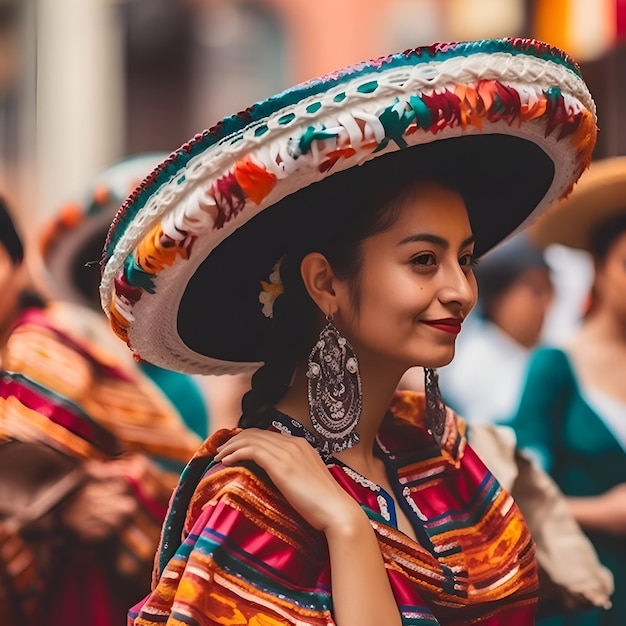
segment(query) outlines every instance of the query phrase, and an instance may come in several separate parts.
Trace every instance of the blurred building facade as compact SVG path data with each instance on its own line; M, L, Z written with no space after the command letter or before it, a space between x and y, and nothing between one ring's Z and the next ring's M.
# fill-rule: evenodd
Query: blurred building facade
M626 0L0 0L0 182L20 209L19 222L40 222L59 207L59 203L79 194L96 173L125 154L151 150L171 150L222 117L290 85L353 62L436 41L475 39L505 36L533 36L563 48L579 61L597 104L601 131L596 156L626 154L626 121L620 117L620 104L626 100Z

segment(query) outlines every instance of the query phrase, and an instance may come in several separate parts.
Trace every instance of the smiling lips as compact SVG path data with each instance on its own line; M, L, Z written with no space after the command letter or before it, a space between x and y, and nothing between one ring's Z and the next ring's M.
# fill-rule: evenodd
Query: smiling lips
M448 333L457 335L461 330L461 325L463 320L460 318L444 318L446 319L430 320L423 320L423 323Z

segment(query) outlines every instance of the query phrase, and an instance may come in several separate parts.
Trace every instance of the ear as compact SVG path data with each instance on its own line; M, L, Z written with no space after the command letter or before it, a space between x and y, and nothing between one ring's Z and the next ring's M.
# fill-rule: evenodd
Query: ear
M318 252L313 252L308 254L302 259L300 267L301 276L306 289L309 295L325 316L334 315L339 307L337 300L337 294L335 289L336 277L328 261L325 256Z

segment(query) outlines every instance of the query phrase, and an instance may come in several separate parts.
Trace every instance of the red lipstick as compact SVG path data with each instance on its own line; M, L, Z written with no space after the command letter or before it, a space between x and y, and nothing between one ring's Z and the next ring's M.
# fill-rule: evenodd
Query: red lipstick
M461 330L462 318L443 318L445 319L429 320L423 320L423 323L448 333L457 335Z

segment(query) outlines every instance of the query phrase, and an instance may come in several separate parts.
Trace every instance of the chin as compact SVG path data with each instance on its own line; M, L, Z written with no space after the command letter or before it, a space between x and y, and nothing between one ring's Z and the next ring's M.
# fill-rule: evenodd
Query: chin
M427 358L422 358L415 364L425 368L430 368L435 369L446 366L453 360L454 356L454 350L448 350L444 353L442 350L440 354L434 353L429 354Z

